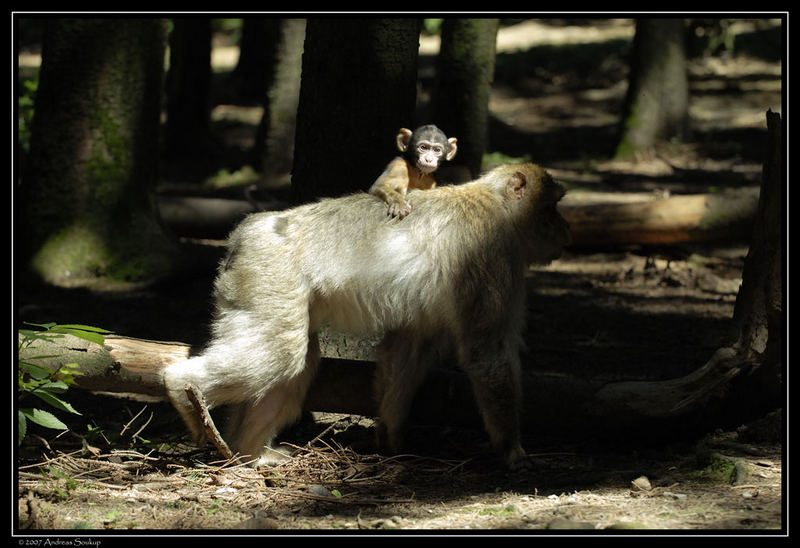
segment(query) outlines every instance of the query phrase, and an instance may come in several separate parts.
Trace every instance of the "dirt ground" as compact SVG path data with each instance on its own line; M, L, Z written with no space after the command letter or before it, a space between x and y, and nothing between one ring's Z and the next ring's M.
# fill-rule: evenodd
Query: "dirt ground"
M697 439L665 443L613 443L562 436L523 440L534 467L517 473L498 468L482 431L450 426L414 425L408 454L390 457L377 455L372 444L372 417L311 413L281 438L298 452L285 465L257 471L223 462L214 450L190 445L182 424L168 404L74 392L70 401L83 415L63 418L72 429L64 433L32 428L18 454L18 526L23 534L106 543L145 532L259 535L310 533L392 534L427 533L561 534L744 533L780 534L786 527L781 411L744 425L731 425ZM780 41L774 43L774 26L742 23L738 40L777 52L772 58L755 49L691 61L693 141L670 146L636 162L609 162L609 143L624 94L626 71L623 45L633 32L629 22L617 21L591 26L582 21L543 24L529 21L503 30L492 110L491 143L511 158L527 155L545 166L571 190L565 201L590 200L608 192L707 192L717 188L759 185L766 110L781 111ZM581 376L605 380L674 378L702 366L728 334L748 244L744 240L668 247L572 248L549 266L532 271L528 346L522 365L552 376ZM184 246L208 266L189 277L115 294L20 285L17 294L20 320L94 324L127 336L202 344L206 338L210 309L209 291L220 242L185 240ZM526 78L512 78L521 59L539 68ZM577 35L584 42L558 49L556 43ZM587 50L602 53L604 58L583 62Z

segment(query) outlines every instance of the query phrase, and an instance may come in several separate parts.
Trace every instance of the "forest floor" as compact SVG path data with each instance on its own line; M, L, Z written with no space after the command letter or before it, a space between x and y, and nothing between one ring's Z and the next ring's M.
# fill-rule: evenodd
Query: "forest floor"
M32 428L18 454L18 524L24 533L98 538L108 534L136 535L147 532L293 534L300 532L403 534L443 530L451 534L631 533L706 532L777 534L786 526L781 412L746 425L732 425L698 438L660 444L560 437L522 440L535 466L515 473L498 468L482 431L453 427L414 425L408 454L389 458L374 453L370 417L311 413L281 438L298 449L293 459L281 466L256 471L222 462L212 449L192 447L180 421L167 403L72 392L72 402L82 415L63 418L73 429L64 433ZM566 200L584 200L599 192L689 193L759 185L767 108L781 113L781 52L772 27L743 26L735 53L691 61L693 139L634 162L611 162L614 127L625 91L625 47L633 28L623 20L592 26L580 20L571 24L524 22L501 31L490 135L493 150L511 158L526 157L544 165L571 190ZM580 376L606 380L675 378L702 366L728 335L748 244L745 240L651 248L643 246L572 248L551 265L531 271L530 331L523 365L553 376ZM20 285L17 289L20 319L34 322L85 323L128 336L203 344L210 315L210 287L220 242L185 240L184 246L205 256L208 267L180 280L114 293ZM230 112L242 112L253 132L259 114L227 107L223 127L240 137L247 132L230 122ZM522 65L538 67L518 78Z

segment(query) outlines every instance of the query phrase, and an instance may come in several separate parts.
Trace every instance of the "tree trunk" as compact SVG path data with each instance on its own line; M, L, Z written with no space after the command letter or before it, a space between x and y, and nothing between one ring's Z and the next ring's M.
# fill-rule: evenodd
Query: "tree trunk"
M167 119L165 125L164 152L166 175L179 180L202 180L213 166L207 160L211 148L210 135L211 51L211 20L204 18L175 18L169 41L170 48L169 67L165 85Z
M734 312L734 322L738 330L737 344L741 352L757 360L757 364L749 379L740 383L737 388L747 395L747 401L759 408L774 406L786 396L783 382L786 346L783 310L783 276L788 274L782 250L786 244L783 229L788 210L784 201L784 191L787 187L786 163L784 159L784 132L780 114L767 111L768 138L762 174L762 188L758 205L758 211L752 234L749 251L743 268L742 283L737 299Z
M488 134L488 104L494 72L498 19L445 19L442 26L441 48L437 61L437 72L435 88L432 97L433 107L432 122L438 125L447 135L458 139L458 152L453 164L468 167L473 179L480 174L483 155L486 150Z
M292 202L301 203L321 197L368 189L396 153L395 137L399 128L409 125L413 117L416 99L417 63L420 23L418 19L337 19L308 19L302 66L302 78L298 110L292 180Z
M617 157L629 157L650 150L660 141L667 141L674 138L683 139L688 131L688 80L685 42L686 36L684 19L639 19L636 23L636 32L634 37L628 89L623 109L622 134L616 153Z
M306 23L305 19L286 19L276 21L274 53L268 69L271 75L268 79L269 84L263 98L265 109L257 134L254 152L256 169L262 173L266 185L289 179L293 160L296 120L300 91L302 60Z
M45 25L40 83L35 105L30 160L22 183L20 246L26 264L47 283L72 286L151 281L170 273L176 246L165 234L156 213L153 193L157 177L158 151L158 130L166 28L162 19L83 19L48 19Z

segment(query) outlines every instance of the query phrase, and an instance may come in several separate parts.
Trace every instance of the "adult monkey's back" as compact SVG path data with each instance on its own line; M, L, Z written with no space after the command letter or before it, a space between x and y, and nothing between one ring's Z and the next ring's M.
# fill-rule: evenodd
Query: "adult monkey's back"
M519 441L520 372L518 356L524 322L525 266L532 263L544 264L558 257L570 238L568 225L555 208L564 191L542 168L533 164L509 164L494 169L472 183L415 192L415 213L401 221L387 218L383 201L365 193L324 200L278 213L260 213L249 216L231 234L227 256L221 263L215 284L216 312L211 343L199 356L168 366L164 377L170 398L198 440L204 431L184 391L185 383L195 383L211 406L236 404L225 438L234 451L257 458L260 465L286 458L271 445L281 428L296 420L319 361L318 329L326 324L339 331L354 333L386 332L379 347L376 383L380 405L378 439L392 452L400 449L403 428L414 394L443 344L455 350L459 365L468 373L491 442L511 468L524 463L524 453Z

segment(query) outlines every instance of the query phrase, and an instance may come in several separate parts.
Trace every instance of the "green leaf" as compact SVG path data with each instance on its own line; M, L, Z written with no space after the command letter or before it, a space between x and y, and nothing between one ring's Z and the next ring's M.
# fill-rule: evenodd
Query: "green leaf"
M20 412L29 420L43 427L60 430L68 430L67 426L57 418L49 412L34 408L28 408L26 409L20 409Z
M20 409L18 413L18 445L21 444L25 437L26 433L27 423L27 419Z
M92 330L90 331L79 328L87 326L58 325L49 330L53 333L61 333L68 334L88 341L100 345L104 345L104 337L96 330L99 328L89 328ZM104 329L99 331L108 333Z
M63 329L73 329L83 331L110 334L114 332L105 329L91 326L76 324L60 324L58 325L53 325L52 330Z
M35 341L39 340L44 341L49 341L57 338L61 338L64 336L62 334L58 334L47 331L28 331L29 334L23 334L24 338L20 346L25 347L29 346Z
M46 391L36 390L31 393L50 405L61 410L80 415L81 413L78 412L68 403L55 396L51 393Z
M76 363L63 364L58 371L58 373L65 382L70 385L74 383L74 377L81 376L85 374L84 372L79 370L80 365Z
M66 391L69 387L66 383L60 380L54 380L41 385L36 390L44 390L48 392L55 393L62 393Z
M25 324L43 328L43 329L48 330L52 327L56 325L56 323L52 322L43 324L39 324L31 322L24 322Z
M49 369L45 368L30 363L26 361L20 361L19 366L33 378L39 380L47 378L54 372Z
M104 340L101 334L108 334L113 332L97 327L79 324L60 324L52 323L38 324L30 322L25 322L26 324L45 329L44 333L30 330L20 330L26 339L30 340L41 339L45 339L49 337L59 337L58 333L65 334L69 334L96 344L103 344Z

